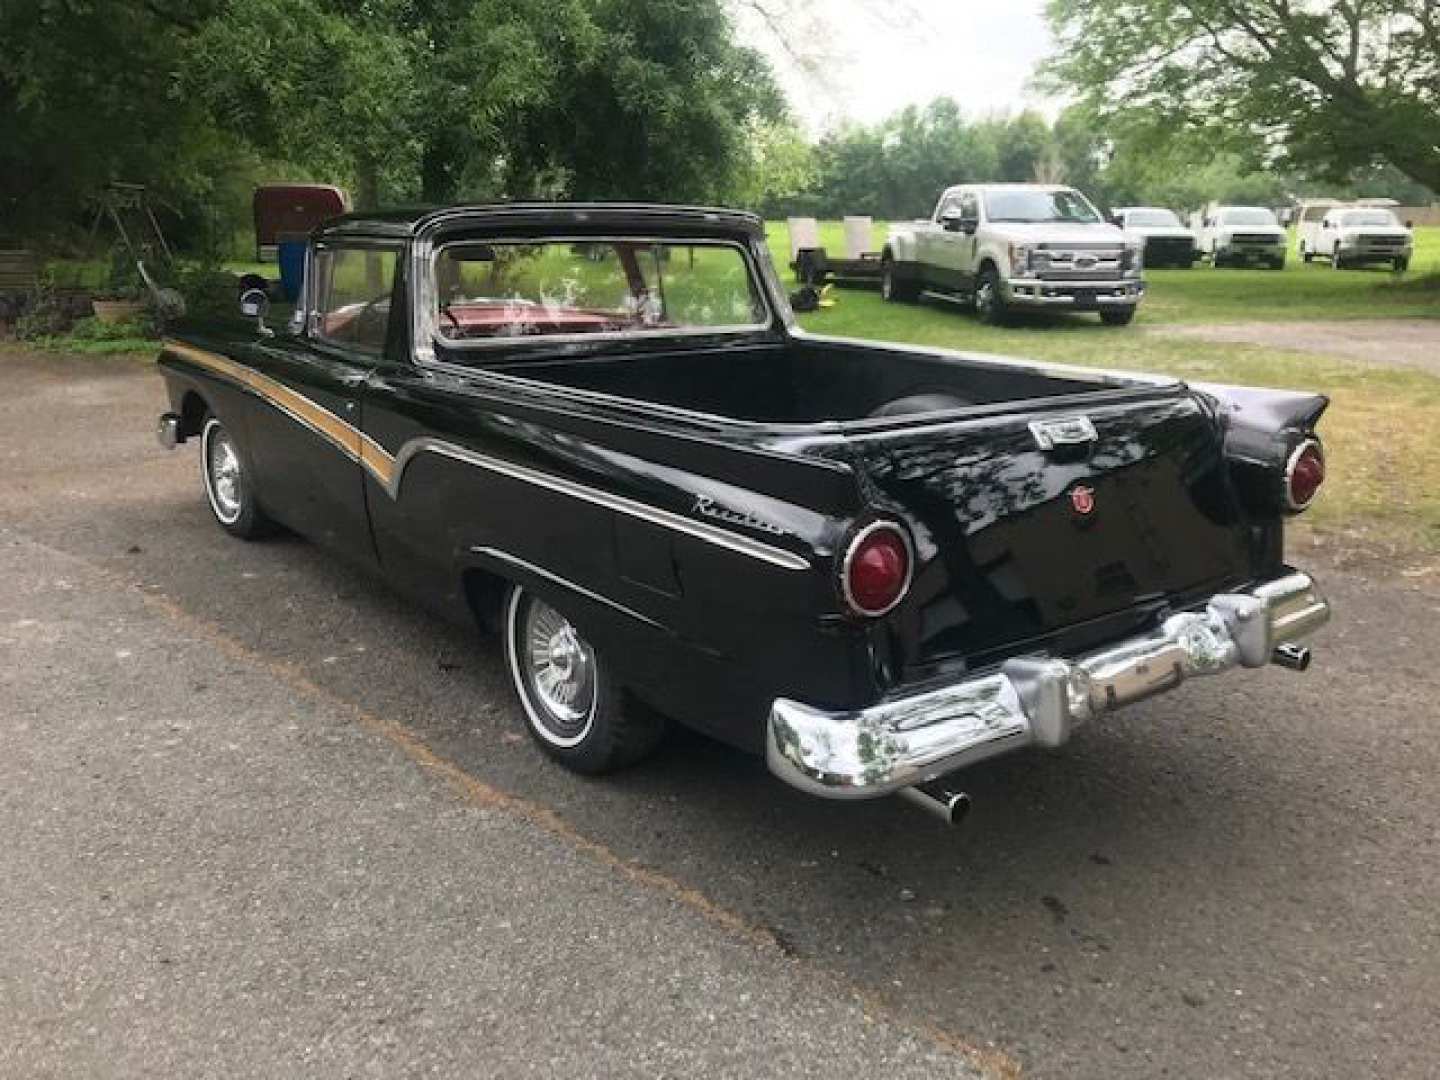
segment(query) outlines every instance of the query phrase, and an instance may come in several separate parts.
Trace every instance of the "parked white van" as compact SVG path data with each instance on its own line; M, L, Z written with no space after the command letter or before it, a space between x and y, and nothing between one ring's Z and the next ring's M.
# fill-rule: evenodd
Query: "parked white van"
M1413 251L1413 232L1398 220L1392 210L1382 206L1363 206L1356 205L1331 208L1317 221L1301 219L1298 228L1299 253L1306 263L1317 257L1329 259L1335 268L1388 263L1397 271L1407 270Z

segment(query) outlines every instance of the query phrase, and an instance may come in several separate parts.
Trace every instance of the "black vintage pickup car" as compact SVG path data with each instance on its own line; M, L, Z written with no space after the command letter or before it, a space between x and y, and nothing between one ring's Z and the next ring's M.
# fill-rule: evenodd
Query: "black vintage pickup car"
M733 211L648 205L507 205L343 217L314 233L297 313L285 328L266 326L261 293L242 298L254 320L184 326L160 356L171 404L158 425L163 445L198 440L208 506L227 533L249 540L279 522L378 572L443 613L496 626L532 735L544 750L575 770L602 772L644 756L672 717L766 758L775 775L804 791L838 799L900 794L951 819L965 804L939 783L958 767L1029 744L1055 746L1102 714L1200 675L1276 663L1303 669L1310 654L1294 643L1329 617L1312 579L1283 562L1283 521L1312 502L1325 475L1315 429L1325 398L823 337L798 331L769 260L759 219Z

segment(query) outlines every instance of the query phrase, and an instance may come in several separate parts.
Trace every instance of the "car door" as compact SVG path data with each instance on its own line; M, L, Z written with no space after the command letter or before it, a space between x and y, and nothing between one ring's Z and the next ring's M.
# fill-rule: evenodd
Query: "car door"
M928 266L927 283L939 289L952 290L959 286L958 268L959 248L958 240L964 234L954 231L946 222L961 211L962 197L961 193L952 193L944 198L939 207L936 227L932 233L932 246L925 261Z
M958 206L962 223L961 231L949 234L953 239L950 254L950 271L954 288L967 291L973 288L976 270L976 256L978 248L981 214L980 199L976 192L966 192L961 195Z
M377 561L367 514L360 459L365 382L382 357L388 329L400 247L391 244L348 241L317 243L311 253L303 302L303 329L293 335L272 337L253 346L252 365L264 376L276 407L262 411L251 436L263 501L280 520L311 539L366 564Z

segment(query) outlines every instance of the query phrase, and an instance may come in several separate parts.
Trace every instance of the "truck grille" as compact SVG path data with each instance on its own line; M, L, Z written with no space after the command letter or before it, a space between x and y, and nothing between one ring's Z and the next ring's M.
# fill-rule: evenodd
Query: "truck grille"
M1360 243L1368 247L1375 247L1379 248L1390 247L1400 248L1404 246L1405 238L1401 236L1373 235L1363 235L1359 237Z
M1232 236L1232 243L1268 245L1275 245L1281 242L1277 237L1267 234L1249 234L1237 233Z
M1035 269L1041 277L1053 280L1112 280L1120 278L1123 250L1112 246L1092 247L1081 245L1071 245L1066 247L1042 248L1035 253Z
M1162 237L1147 239L1145 247L1145 258L1147 263L1152 265L1167 264L1176 264L1187 265L1193 261L1194 243L1187 238L1181 237Z

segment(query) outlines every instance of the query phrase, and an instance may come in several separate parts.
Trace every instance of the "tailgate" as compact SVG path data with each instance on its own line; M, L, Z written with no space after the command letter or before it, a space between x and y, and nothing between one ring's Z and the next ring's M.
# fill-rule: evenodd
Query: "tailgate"
M1249 530L1235 513L1216 428L1210 413L1189 390L1179 389L1092 407L1021 413L851 437L851 449L879 504L888 504L909 521L916 535L917 571L912 590L896 621L909 665L961 655L972 660L1088 623L1103 637L1106 617L1126 612L1143 616L1218 584L1248 578ZM1043 448L1034 427L1076 418L1089 422L1095 438Z

